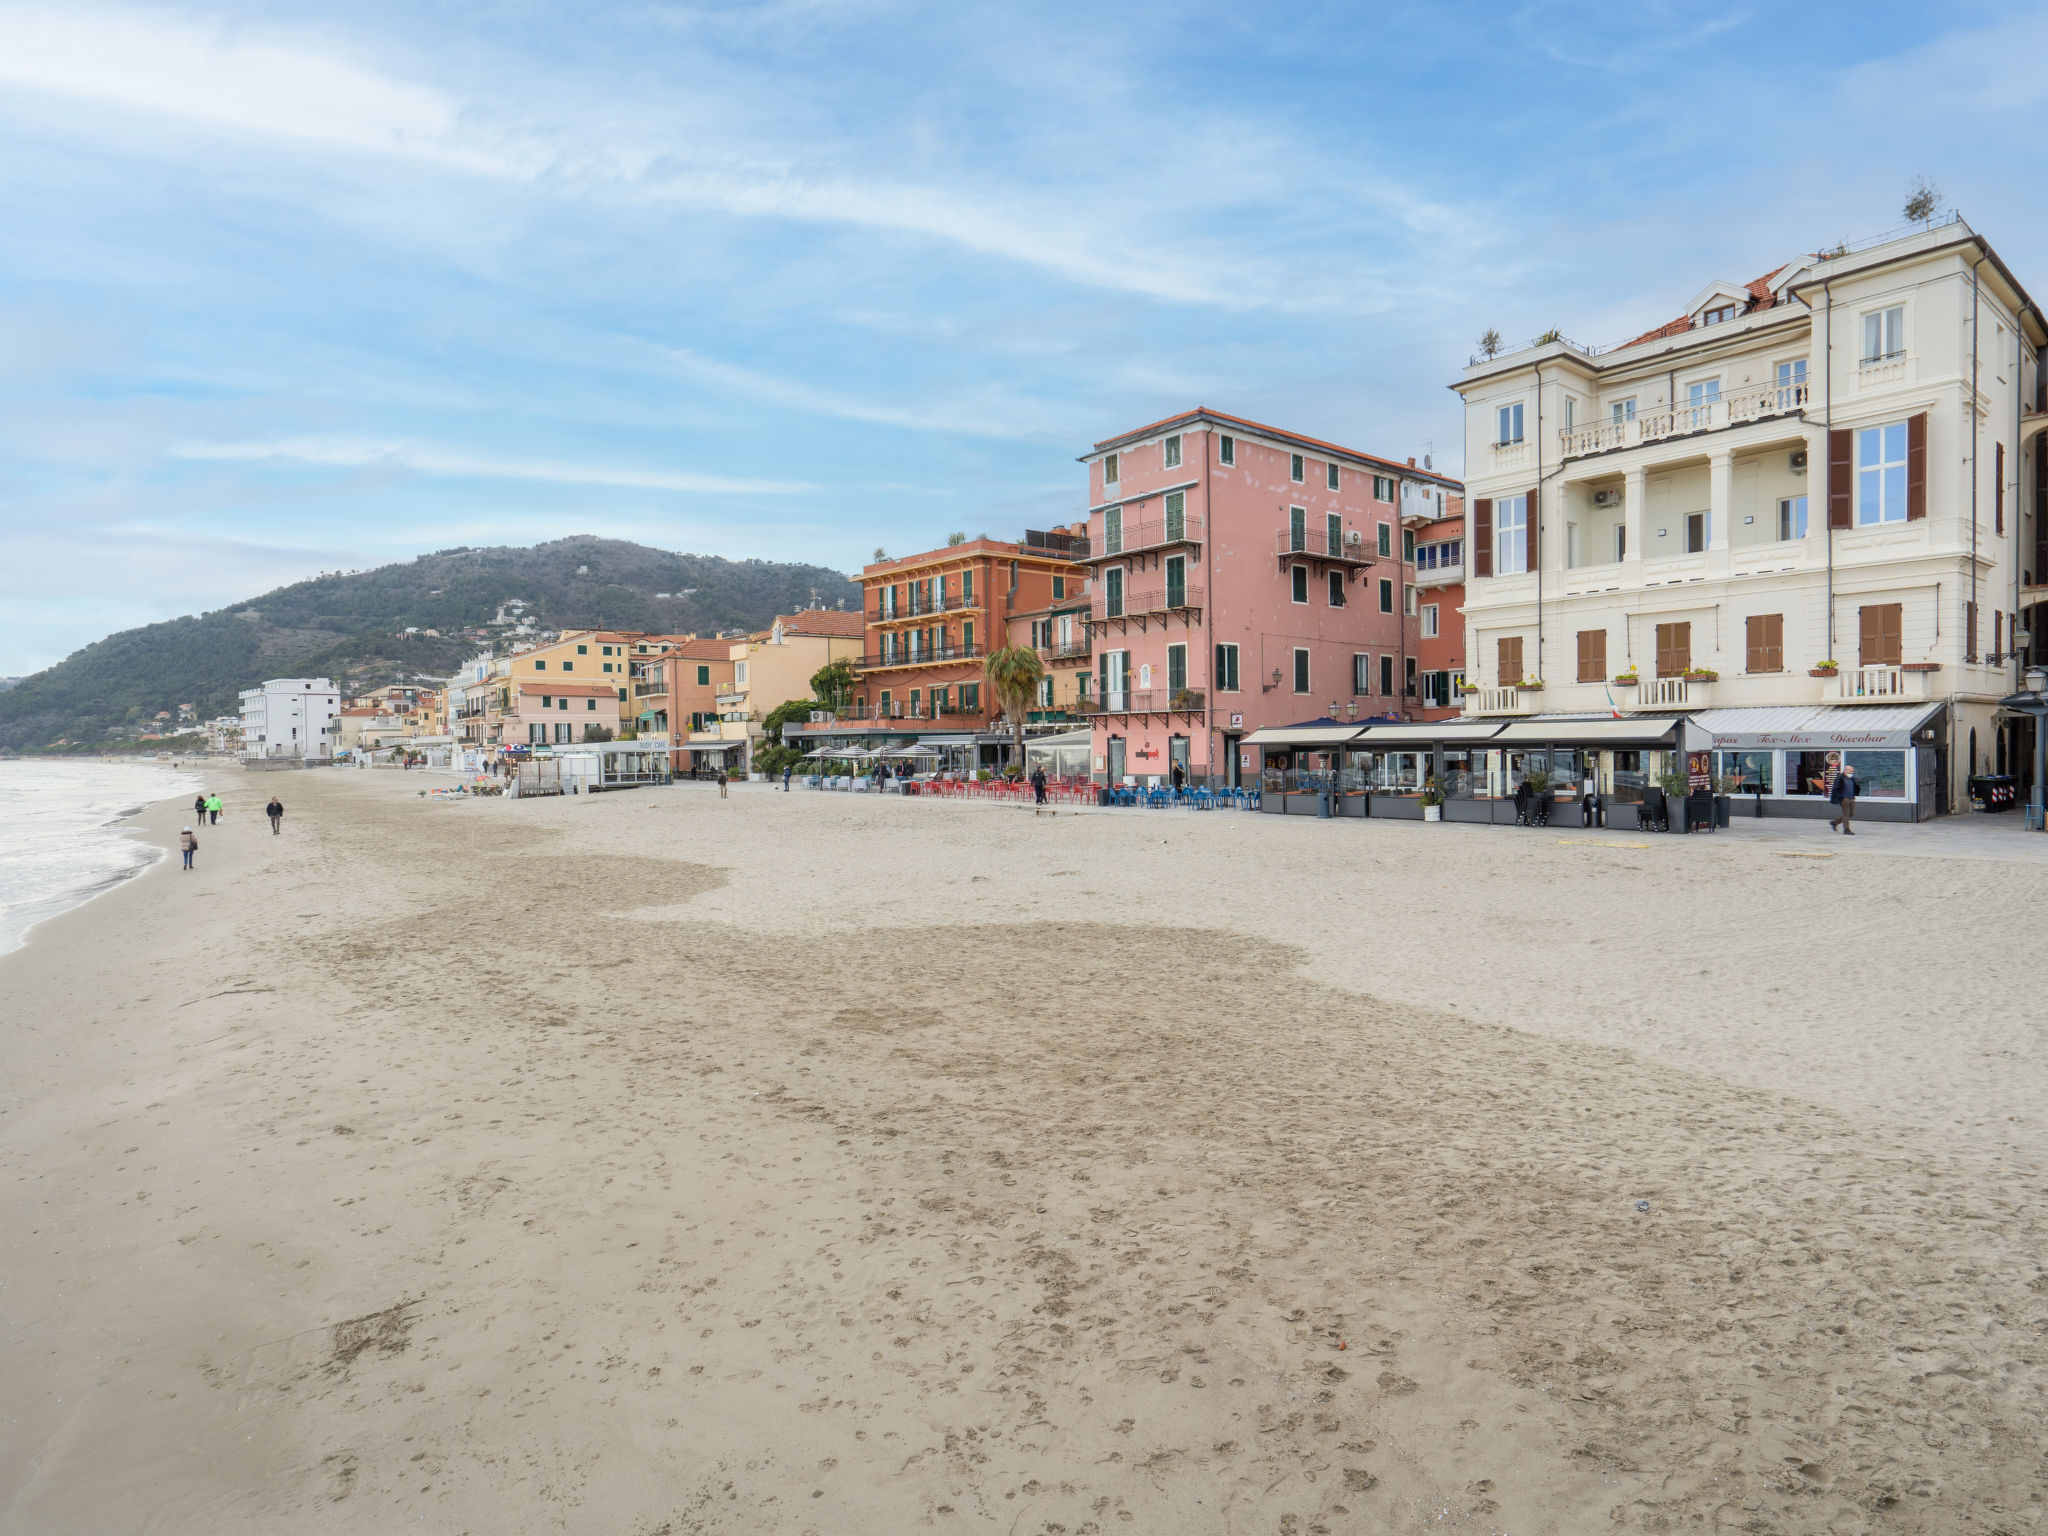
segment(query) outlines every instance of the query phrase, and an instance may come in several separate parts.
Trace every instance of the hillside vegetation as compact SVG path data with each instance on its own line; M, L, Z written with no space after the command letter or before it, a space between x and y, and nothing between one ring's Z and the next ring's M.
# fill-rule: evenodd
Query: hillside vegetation
M813 606L858 606L860 589L842 573L814 566L680 554L622 541L577 536L528 548L457 548L358 573L323 575L220 610L115 633L0 693L0 751L31 752L76 750L132 737L159 713L192 704L201 719L237 712L239 691L271 676L328 675L349 691L393 681L445 676L480 648L509 638L508 620L526 618L542 629L598 627L676 633L764 628L776 614Z

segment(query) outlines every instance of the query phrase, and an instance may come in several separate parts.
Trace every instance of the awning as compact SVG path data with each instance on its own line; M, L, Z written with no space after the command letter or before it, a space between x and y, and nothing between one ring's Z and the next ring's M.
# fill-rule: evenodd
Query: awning
M1298 726L1261 728L1241 739L1240 747L1262 746L1280 748L1330 747L1350 742L1366 728L1361 725L1338 724L1333 726Z
M1553 744L1607 747L1633 745L1674 746L1685 723L1684 716L1635 716L1622 718L1538 719L1512 721L1490 740L1489 746L1532 746Z
M1439 722L1370 726L1353 745L1369 749L1430 746L1439 743L1454 745L1490 741L1501 728L1503 722L1497 719L1478 720L1452 719Z
M1905 748L1911 744L1914 733L1946 705L1937 702L1902 705L1792 706L1715 709L1695 713L1692 721L1711 736L1711 746L1720 750L1823 750Z

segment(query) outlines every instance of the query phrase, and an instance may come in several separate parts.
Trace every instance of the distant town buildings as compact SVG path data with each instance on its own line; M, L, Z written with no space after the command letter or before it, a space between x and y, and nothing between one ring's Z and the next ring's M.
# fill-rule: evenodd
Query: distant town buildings
M241 693L241 725L244 757L250 759L325 761L334 757L339 736L340 695L331 680L324 678L272 679Z

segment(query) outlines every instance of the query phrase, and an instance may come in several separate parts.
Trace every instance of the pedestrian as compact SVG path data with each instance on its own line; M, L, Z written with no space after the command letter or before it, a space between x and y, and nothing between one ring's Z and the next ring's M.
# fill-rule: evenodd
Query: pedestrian
M718 772L717 781L722 799L728 798L728 775L722 766Z
M1830 790L1829 799L1837 808L1838 814L1830 820L1831 828L1839 830L1846 835L1854 835L1852 823L1857 792L1852 765L1845 761Z
M1581 799L1582 825L1589 827L1596 825L1599 809L1596 781L1590 763L1581 783Z
M1043 805L1047 800L1047 776L1042 765L1034 768L1030 778L1036 804Z
M1185 773L1181 764L1177 761L1172 764L1171 775L1172 787L1175 797L1179 798L1183 792L1185 777Z
M181 850L184 870L191 870L194 865L194 857L198 844L194 828L188 826L182 829L179 846Z
M266 808L266 813L269 818L273 831L273 835L279 835L284 809L279 798L274 793Z
M784 775L784 786L785 793L790 793L791 779L793 771L793 764L786 763Z
M206 800L206 808L209 820L208 825L216 825L222 810L222 801L217 793L208 796Z
M207 798L205 792L201 791L195 799L193 807L196 822L204 823L207 807Z

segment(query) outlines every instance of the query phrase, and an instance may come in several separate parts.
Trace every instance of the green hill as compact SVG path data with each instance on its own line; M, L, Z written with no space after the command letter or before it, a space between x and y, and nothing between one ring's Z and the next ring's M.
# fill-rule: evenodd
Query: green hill
M237 712L239 691L271 676L327 675L351 692L393 681L444 677L481 648L506 641L517 618L546 629L597 627L671 633L762 628L778 614L812 606L856 608L861 592L844 574L821 567L679 554L622 541L577 536L534 547L454 548L393 565L295 583L232 607L115 633L0 692L0 752L69 751L133 736L145 721L189 703L203 719Z

